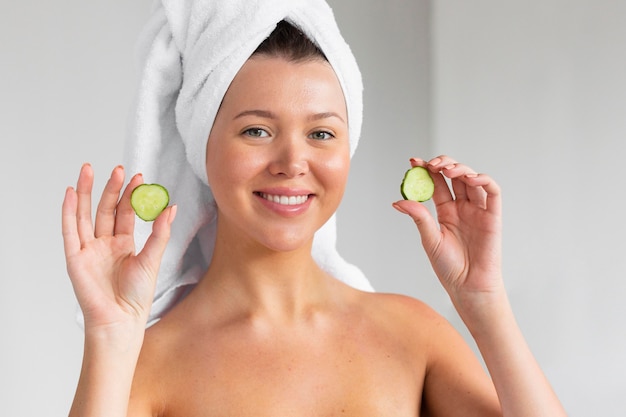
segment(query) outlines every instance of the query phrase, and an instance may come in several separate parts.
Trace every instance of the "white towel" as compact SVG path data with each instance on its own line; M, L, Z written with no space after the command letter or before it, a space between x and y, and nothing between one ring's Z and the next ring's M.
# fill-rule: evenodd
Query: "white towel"
M125 163L129 173L142 172L146 182L162 183L170 192L172 202L178 205L178 214L173 226L171 238L162 261L149 325L158 320L201 279L211 259L215 237L216 209L207 181L205 165L206 143L216 114L225 92L238 71L258 46L273 30L279 21L285 20L296 26L320 47L337 74L347 102L351 151L352 156L359 138L362 119L362 83L359 70L349 47L341 36L330 7L322 0L162 0L155 3L152 15L140 39L140 84L131 118ZM336 224L334 215L315 235L312 254L317 263L331 275L359 289L371 291L372 287L359 269L345 261L336 251ZM136 224L136 238L138 250L142 247L151 230L151 225L140 221Z

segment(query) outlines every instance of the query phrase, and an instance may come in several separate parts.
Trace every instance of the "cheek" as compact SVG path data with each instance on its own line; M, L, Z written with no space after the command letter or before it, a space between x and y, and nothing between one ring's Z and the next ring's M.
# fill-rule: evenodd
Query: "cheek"
M262 168L260 159L252 153L243 151L235 146L223 146L218 142L208 146L207 153L207 175L210 186L217 201L223 194L232 195L232 191L242 184L247 184L254 175Z
M343 153L339 153L331 158L325 159L323 165L324 181L331 185L334 189L344 190L347 182L350 166L350 158L348 152Z
M235 172L233 172L233 168L240 165L232 162L234 157L228 148L220 145L219 140L214 143L209 143L207 150L207 157L206 164L208 183L217 201L224 189L228 189L229 185L234 179Z

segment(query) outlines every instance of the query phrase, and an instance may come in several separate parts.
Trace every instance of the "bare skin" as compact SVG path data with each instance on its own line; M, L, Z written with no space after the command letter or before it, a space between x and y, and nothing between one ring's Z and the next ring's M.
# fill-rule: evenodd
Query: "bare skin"
M69 274L85 316L85 359L71 415L82 416L335 416L560 416L564 412L525 343L509 307L501 275L501 210L499 186L489 177L443 155L428 161L413 158L410 164L428 167L435 179L436 220L420 203L398 200L393 207L414 219L433 268L480 348L491 377L487 375L459 334L425 303L401 295L360 293L324 273L310 256L313 234L336 209L343 193L349 165L347 117L341 89L329 65L322 61L290 62L274 57L257 57L246 63L228 90L208 141L207 172L218 206L217 238L212 263L199 285L159 322L144 332L158 267L176 211L172 206L155 221L152 238L140 254L135 254L130 234L135 224L128 203L130 190L142 181L136 175L122 193L123 168L116 168L106 186L93 227L90 214L93 173L88 165L82 169L76 190L68 189L63 208L63 227ZM306 202L290 207L267 201L267 194L308 195ZM451 180L450 190L443 176Z
M357 416L418 416L421 406L434 411L429 415L498 415L499 408L492 384L464 342L449 324L424 304L403 296L360 293L328 278L323 285L333 293L317 305L308 308L296 317L274 318L239 307L225 306L226 301L201 296L201 292L214 290L205 285L158 325L148 331L138 369L131 403L139 415L186 416L270 416L291 415L314 416L348 415ZM215 309L225 313L219 316L206 312L206 302L217 302ZM421 398L425 383L429 388L428 405ZM439 378L448 382L444 393L436 383ZM188 319L193 311L197 313L191 323ZM163 393L156 400L153 393ZM437 404L439 397L448 399Z

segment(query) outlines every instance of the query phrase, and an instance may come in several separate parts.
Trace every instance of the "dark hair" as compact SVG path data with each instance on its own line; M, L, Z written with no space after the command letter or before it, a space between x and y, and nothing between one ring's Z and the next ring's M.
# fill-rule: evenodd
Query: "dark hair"
M273 31L259 46L251 56L258 55L274 56L284 58L290 61L302 61L318 59L328 60L325 55L318 46L305 35L298 28L283 19L277 25Z

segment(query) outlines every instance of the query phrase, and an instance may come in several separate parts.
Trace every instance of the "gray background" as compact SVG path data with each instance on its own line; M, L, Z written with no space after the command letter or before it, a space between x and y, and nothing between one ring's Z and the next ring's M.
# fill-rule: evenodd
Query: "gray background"
M534 352L572 416L624 416L626 409L621 397L626 390L626 283L625 202L622 165L626 155L626 2L618 0L544 0L540 2L485 0L467 2L411 0L330 0L338 20L361 65L365 84L365 120L361 145L356 154L347 194L338 216L340 251L364 270L378 290L405 293L427 301L467 335L421 253L417 231L410 220L391 209L391 202L399 198L399 181L410 156L430 157L443 152L495 177L504 189L505 231L505 277L516 315ZM82 333L74 322L75 300L65 269L60 232L60 207L65 187L74 183L81 163L89 160L97 171L96 188L99 192L109 171L121 161L126 116L135 83L134 41L146 18L150 1L4 0L0 21L0 139L0 178L3 198L0 220L0 316L2 320L0 370L2 416L66 415L78 376L82 352Z

